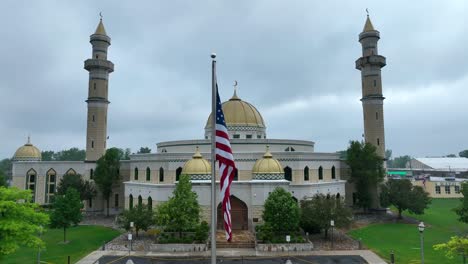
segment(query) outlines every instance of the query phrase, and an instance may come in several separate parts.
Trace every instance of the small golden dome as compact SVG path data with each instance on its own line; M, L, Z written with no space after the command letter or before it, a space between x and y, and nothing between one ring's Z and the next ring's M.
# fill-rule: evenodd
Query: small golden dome
M13 157L14 162L15 161L40 161L42 157L41 155L41 151L36 147L30 143L30 137L28 137L28 141L25 145L18 148Z
M205 175L210 174L211 176L211 166L209 162L205 159L204 160L203 156L200 154L198 146L195 153L192 157L192 159L188 160L184 165L182 170L182 174L191 175Z
M266 152L263 156L263 158L257 160L253 168L252 172L255 174L284 174L284 171L281 165L277 159L274 159L272 155L269 150L269 149L268 145L267 148Z
M222 109L224 114L225 120L227 126L249 126L265 128L264 120L261 115L257 109L251 104L242 100L237 96L236 92L235 90L233 96L227 101L222 104ZM206 124L205 128L211 128L211 113Z

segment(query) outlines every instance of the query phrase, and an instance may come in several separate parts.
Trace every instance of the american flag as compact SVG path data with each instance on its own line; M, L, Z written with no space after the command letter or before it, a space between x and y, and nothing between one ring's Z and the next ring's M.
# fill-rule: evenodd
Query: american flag
M231 241L232 237L231 211L230 198L230 187L235 174L235 166L234 159L231 148L227 129L220 99L218 92L218 88L216 83L216 122L215 126L216 136L215 140L216 144L216 161L218 161L220 177L220 199L222 202L222 210L224 221L224 225L227 241Z

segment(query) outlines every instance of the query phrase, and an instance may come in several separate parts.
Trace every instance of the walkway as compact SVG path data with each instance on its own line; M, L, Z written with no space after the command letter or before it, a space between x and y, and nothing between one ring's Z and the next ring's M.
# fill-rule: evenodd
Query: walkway
M361 257L370 264L385 264L387 263L370 250L350 250L328 251L322 251L297 252L290 252L290 256L359 256ZM235 257L239 258L244 257L287 257L287 255L282 252L258 252L253 249L221 249L217 251L219 257ZM169 257L174 258L203 257L210 257L210 251L205 252L182 252L178 253L162 252L131 252L131 256L148 257ZM109 251L95 251L90 254L78 262L78 264L93 264L99 259L104 256L123 256L128 255L128 252L122 251Z

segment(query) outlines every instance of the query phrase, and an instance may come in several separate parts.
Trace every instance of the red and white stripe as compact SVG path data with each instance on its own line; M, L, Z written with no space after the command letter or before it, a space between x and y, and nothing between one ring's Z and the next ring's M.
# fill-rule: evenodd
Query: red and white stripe
M234 159L231 148L228 133L226 126L220 124L216 124L216 160L218 161L220 177L220 199L222 202L222 209L224 221L224 225L226 236L227 241L231 241L232 237L231 211L230 196L230 189L235 173L235 166Z

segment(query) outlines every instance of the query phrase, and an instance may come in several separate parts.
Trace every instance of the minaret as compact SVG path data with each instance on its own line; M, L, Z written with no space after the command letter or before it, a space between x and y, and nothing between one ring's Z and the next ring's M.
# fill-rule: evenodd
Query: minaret
M110 38L106 33L101 17L100 21L96 29L95 33L90 36L90 42L92 46L92 58L88 59L84 62L84 67L89 73L89 84L87 104L88 108L87 121L86 156L86 161L95 161L104 155L106 149L107 131L107 110L109 102L108 99L108 85L109 73L113 72L114 66L112 62L107 59L107 51L110 44Z
M383 102L385 98L383 96L382 91L381 68L386 65L386 58L378 54L377 42L380 38L380 34L379 31L375 30L368 15L363 31L359 35L359 41L362 46L362 56L356 62L356 69L361 70L362 86L362 99L364 126L364 132L365 142L369 142L377 147L377 152L381 157L385 158L385 144L384 123Z

